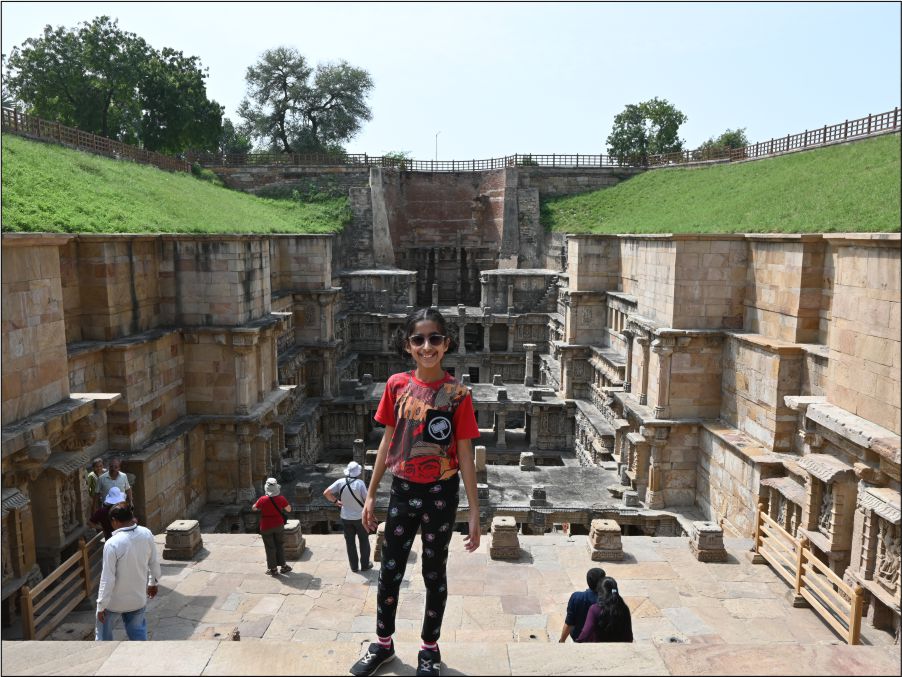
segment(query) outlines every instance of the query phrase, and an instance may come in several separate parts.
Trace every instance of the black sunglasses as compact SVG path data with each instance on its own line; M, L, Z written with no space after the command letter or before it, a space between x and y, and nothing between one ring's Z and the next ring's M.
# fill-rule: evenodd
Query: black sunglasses
M410 335L407 340L415 347L421 347L428 340L431 346L437 347L443 344L446 340L446 336L437 333L433 333L428 338L423 336L424 335L416 334Z

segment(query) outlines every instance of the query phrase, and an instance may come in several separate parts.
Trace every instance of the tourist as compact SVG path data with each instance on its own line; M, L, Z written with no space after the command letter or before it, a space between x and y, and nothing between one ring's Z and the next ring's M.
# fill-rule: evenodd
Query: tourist
M385 426L362 513L363 524L371 532L376 530L375 506L376 494L386 468L393 476L386 521L377 596L376 632L378 641L370 644L364 656L351 667L352 675L370 675L395 655L393 639L399 591L416 531L421 528L423 578L426 590L425 609L416 675L439 675L441 658L438 642L447 598L446 561L456 518L461 474L469 505L468 535L464 538L465 551L474 552L480 544L479 508L472 441L479 433L469 391L442 368L442 358L453 345L443 316L433 308L417 310L407 318L403 330L395 336L395 347L401 355L410 354L416 369L392 375L388 380L374 419Z
M90 472L88 472L86 480L89 498L93 507L95 503L95 496L98 490L98 484L99 478L105 471L102 458L98 457L93 459L92 464L92 468Z
M588 570L586 575L587 589L580 592L575 592L571 595L567 605L567 610L559 642L564 643L568 635L575 642L583 628L590 607L597 602L597 596L596 589L600 581L605 578L605 570L595 567Z
M110 517L110 511L115 507L119 505L127 505L127 498L118 487L113 486L109 491L104 499L102 506L91 515L89 523L93 528L100 528L103 530L105 539L109 540L112 535L113 529Z
M253 511L260 512L259 529L264 545L267 562L267 574L273 576L279 573L285 574L293 570L286 562L284 552L284 526L288 519L287 514L292 511L290 503L280 492L280 486L275 478L268 478L265 483L264 488L265 495L259 498L252 507ZM279 564L280 570L276 571Z
M162 576L153 534L147 528L134 524L132 509L125 505L117 505L109 512L113 530L112 537L104 543L102 571L98 591L95 636L96 641L112 641L113 622L121 615L127 636L130 640L147 640L145 612L147 598L154 598L158 590L157 580Z
M353 461L346 466L344 478L337 480L322 493L328 500L341 507L340 514L343 526L350 569L356 573L359 569L364 571L374 568L370 558L370 548L368 533L362 522L362 511L367 492L367 485L359 478L362 470L360 464ZM360 550L358 559L357 541L359 541Z
M618 590L617 583L613 578L606 577L599 584L597 588L598 600L589 610L582 630L576 642L586 643L601 642L633 642L631 623L631 616L629 608L620 595Z
M122 461L118 458L111 459L108 471L99 476L98 483L98 489L93 502L94 511L100 507L100 498L105 497L113 486L117 487L126 495L129 505L133 506L132 490L127 475L120 471Z

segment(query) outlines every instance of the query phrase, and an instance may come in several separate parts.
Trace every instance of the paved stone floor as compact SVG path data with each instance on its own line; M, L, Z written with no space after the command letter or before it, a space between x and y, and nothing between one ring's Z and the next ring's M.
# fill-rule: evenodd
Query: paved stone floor
M569 593L585 587L585 572L591 565L584 536L546 535L520 537L522 556L516 563L489 560L487 536L476 553L466 554L460 536L453 539L448 563L450 592L442 635L444 674L900 674L900 649L887 634L864 625L864 646L849 647L809 609L794 609L787 600L788 586L765 565L752 565L745 556L750 541L725 539L730 559L725 563L698 563L691 555L686 538L623 537L625 561L601 564L615 579L632 612L635 641L632 645L557 645ZM360 575L349 571L341 535L307 535L307 549L290 574L273 579L265 574L263 546L258 535L204 534L204 550L191 562L164 561L160 595L148 604L149 643L37 642L3 642L2 674L344 674L374 635L375 597L378 568ZM424 598L417 542L403 584L398 615L397 659L383 668L379 674L414 674ZM71 613L55 637L82 637L90 628L92 611ZM240 630L241 642L224 641L236 626ZM156 540L162 551L163 535Z

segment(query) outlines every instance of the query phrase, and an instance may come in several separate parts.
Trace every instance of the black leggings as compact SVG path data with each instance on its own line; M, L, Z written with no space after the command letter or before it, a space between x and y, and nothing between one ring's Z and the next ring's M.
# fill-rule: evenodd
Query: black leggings
M426 591L425 612L421 636L424 641L433 642L438 640L447 598L446 566L449 546L456 518L460 479L456 473L451 479L429 484L420 484L395 478L392 483L381 561L377 600L377 635L387 637L394 633L399 590L405 571L410 550L418 528L422 527L421 538L423 547L422 570Z

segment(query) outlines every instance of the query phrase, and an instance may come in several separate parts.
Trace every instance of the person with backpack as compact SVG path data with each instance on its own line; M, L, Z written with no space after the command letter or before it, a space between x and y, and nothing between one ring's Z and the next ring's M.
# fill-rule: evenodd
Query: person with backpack
M280 486L275 478L268 478L265 483L264 488L265 495L259 498L252 507L253 512L260 512L259 529L264 545L267 561L267 574L273 576L279 573L285 574L293 570L286 562L284 552L284 526L288 520L288 514L292 509L290 503L280 492ZM277 563L281 567L280 572L277 568Z
M352 461L347 466L344 473L345 477L334 482L323 493L326 499L341 508L340 515L343 525L348 557L351 570L355 572L360 570L364 571L374 568L370 558L370 547L367 530L362 523L362 512L368 489L367 485L360 479L362 469L359 463ZM358 561L358 552L355 538L359 541L360 549Z

